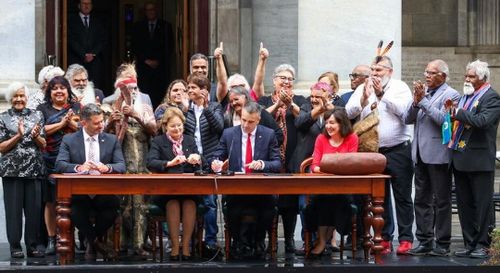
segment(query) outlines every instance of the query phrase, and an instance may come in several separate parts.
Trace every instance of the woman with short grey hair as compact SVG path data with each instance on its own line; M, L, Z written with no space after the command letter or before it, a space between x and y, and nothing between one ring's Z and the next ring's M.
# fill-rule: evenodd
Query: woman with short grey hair
M45 165L42 158L41 150L45 147L44 130L44 119L41 112L26 108L28 97L28 88L20 82L13 82L8 87L5 94L7 101L11 103L12 108L0 114L0 154L0 176L2 177L6 220L6 230L12 258L23 258L24 254L20 243L22 234L23 211L25 218L24 238L28 257L43 257L44 253L36 249L37 243L36 235L40 224L41 203L41 180L45 175Z
M295 95L293 91L293 86L295 79L295 69L289 64L281 64L274 69L273 78L273 82L274 92L269 96L260 98L259 103L264 106L269 113L271 113L279 127L283 132L284 139L280 147L280 151L282 162L282 170L285 172L292 172L288 166L297 145L297 130L295 126L295 119L299 114L301 106L308 101L303 96ZM298 197L289 195L280 195L278 202L279 214L282 215L285 237L285 251L292 254L295 251L294 240L294 233L298 209Z

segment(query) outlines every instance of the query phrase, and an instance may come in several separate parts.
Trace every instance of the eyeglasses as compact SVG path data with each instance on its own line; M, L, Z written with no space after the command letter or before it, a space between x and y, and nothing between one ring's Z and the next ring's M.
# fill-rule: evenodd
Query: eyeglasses
M282 76L277 75L276 78L278 78L282 81L285 81L292 82L296 79L294 77L290 77Z
M368 75L353 73L351 74L349 74L350 81L351 80L353 80L359 77L366 77L364 78L368 77Z
M424 74L424 76L434 76L441 73L443 72L428 71L425 71Z

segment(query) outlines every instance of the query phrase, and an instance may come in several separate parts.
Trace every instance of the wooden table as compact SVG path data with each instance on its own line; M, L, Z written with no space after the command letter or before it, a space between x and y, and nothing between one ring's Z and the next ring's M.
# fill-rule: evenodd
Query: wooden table
M255 174L249 175L221 176L214 175L202 176L195 176L191 174L174 175L170 174L161 174L139 175L133 174L121 175L113 174L97 175L55 174L51 176L57 180L57 233L58 237L57 250L59 254L59 260L61 264L71 263L74 258L74 234L71 221L71 196L81 194L115 194L119 195L140 194L154 195L167 194L175 195L180 194L204 195L211 194L365 194L372 197L366 200L364 221L365 225L365 251L373 248L376 264L381 262L380 251L384 248L379 244L382 240L381 233L384 222L382 217L385 188L385 181L389 176L383 175L344 176L323 174L298 174L283 176ZM373 246L370 239L370 226L374 227Z

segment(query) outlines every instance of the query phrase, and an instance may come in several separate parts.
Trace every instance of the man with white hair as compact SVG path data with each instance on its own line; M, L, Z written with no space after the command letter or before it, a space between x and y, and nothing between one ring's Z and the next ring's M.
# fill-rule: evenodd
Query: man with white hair
M64 71L59 67L54 67L53 65L49 65L42 68L39 73L38 78L38 82L40 89L29 90L31 91L28 97L27 108L31 109L35 109L41 104L45 103L45 92L49 81L53 78L57 76L64 76Z
M451 234L451 197L452 179L449 167L449 150L442 140L442 126L446 119L444 103L449 99L457 102L460 94L446 83L449 72L448 65L441 59L430 61L425 70L425 84L419 81L414 82L414 90L413 103L408 105L405 120L405 124L414 124L414 136L412 144L412 158L415 165L415 200L416 236L420 243L418 247L410 250L409 254L419 256L419 255L448 256L450 252Z
M454 173L459 218L462 229L465 249L455 252L456 257L487 258L491 240L489 236L489 226L491 221L492 203L495 169L496 135L500 117L500 95L489 85L490 75L488 63L477 60L467 65L466 70L464 88L464 94L455 107L452 102L448 102L454 123L452 137L448 146L452 149L451 165Z
M84 66L77 64L73 64L68 67L66 74L66 78L70 83L72 91L78 99L81 105L83 106L90 103L101 104L104 97L103 91L99 89L95 88L93 82L89 81L88 77L88 73Z

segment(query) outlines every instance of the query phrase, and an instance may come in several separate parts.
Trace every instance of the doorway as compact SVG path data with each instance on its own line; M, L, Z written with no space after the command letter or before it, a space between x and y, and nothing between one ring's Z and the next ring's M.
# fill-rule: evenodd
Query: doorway
M188 0L121 0L101 1L93 0L92 14L102 20L105 30L107 43L103 51L103 63L102 68L103 74L102 87L98 86L107 95L112 94L114 90L113 86L116 68L122 63L132 61L136 58L132 49L132 34L135 23L145 18L144 5L151 2L155 3L158 11L158 18L165 20L170 24L173 38L170 59L170 66L164 76L168 81L178 78L185 78L189 72L189 57L200 48L208 47L208 45L200 45L196 36L190 30L195 23L199 23L199 18L193 19L194 10L198 8L198 1ZM68 54L68 18L73 14L78 14L78 6L79 0L57 0L60 12L54 12L61 17L54 20L61 22L60 27L56 33L61 33L57 40L60 44L58 55L61 56L59 64L64 70L70 65ZM201 11L197 10L196 14L208 14L208 10ZM204 16L205 22L208 26L208 17ZM197 45L195 49L192 45Z

